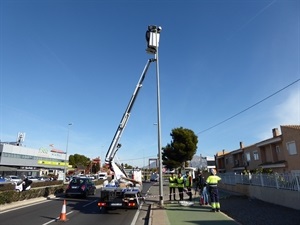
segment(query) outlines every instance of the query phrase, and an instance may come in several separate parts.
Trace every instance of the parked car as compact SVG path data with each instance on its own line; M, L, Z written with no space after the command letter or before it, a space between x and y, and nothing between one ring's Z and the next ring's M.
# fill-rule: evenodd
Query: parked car
M38 177L30 176L27 177L27 178L32 181L38 181Z
M150 179L150 181L157 182L159 181L159 174L155 173L152 173Z
M170 174L175 173L175 169L171 170L167 170L163 173L167 174Z
M9 182L17 182L17 183L22 181L22 179L18 176L12 175L8 175L10 176L6 176L5 179Z
M89 195L95 195L96 189L96 187L94 183L90 178L82 177L73 177L68 186L65 192L65 196L67 197L74 196L78 196L86 198Z
M95 175L89 175L91 174L85 176L89 178L92 180L95 180Z
M101 180L106 180L107 178L107 173L106 172L102 172L98 174L98 179Z
M45 176L43 177L37 177L39 181L50 181L50 178Z

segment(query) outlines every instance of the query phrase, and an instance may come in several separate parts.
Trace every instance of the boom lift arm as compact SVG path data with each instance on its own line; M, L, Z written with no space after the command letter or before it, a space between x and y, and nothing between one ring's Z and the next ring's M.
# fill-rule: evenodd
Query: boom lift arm
M115 171L116 172L118 172L114 170L119 170L119 168L115 168L115 164L113 161L116 153L121 146L119 142L120 139L129 119L132 108L143 82L150 64L150 63L155 61L157 59L148 59L143 71L138 82L124 114L115 133L114 137L107 152L105 159L105 163L109 165L109 167Z

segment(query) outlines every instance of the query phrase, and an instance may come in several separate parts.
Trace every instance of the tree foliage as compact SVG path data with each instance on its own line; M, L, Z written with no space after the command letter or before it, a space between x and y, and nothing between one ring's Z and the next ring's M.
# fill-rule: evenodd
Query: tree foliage
M100 171L100 164L98 163L92 163L92 166L91 171L94 175L95 174L99 171Z
M87 158L86 156L78 154L73 154L75 155L70 155L69 158L69 164L73 166L73 168L77 168L78 166L82 166L86 168L88 165L89 167L90 162L91 162L90 158Z
M198 141L198 137L196 136L192 130L181 127L179 128L175 128L173 129L171 134L169 135L173 138L172 139L171 143L167 144L162 150L162 155L163 165L164 165L169 169L181 167L183 164L192 159L196 152L197 148Z
M131 169L134 167L126 163L124 165L123 163L121 164L122 168Z

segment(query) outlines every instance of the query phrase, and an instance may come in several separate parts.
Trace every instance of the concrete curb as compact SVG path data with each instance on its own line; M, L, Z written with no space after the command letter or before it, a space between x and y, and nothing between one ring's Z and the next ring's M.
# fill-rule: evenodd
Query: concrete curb
M148 225L152 225L153 209L152 211L153 204L151 204L150 207L149 217L148 221Z

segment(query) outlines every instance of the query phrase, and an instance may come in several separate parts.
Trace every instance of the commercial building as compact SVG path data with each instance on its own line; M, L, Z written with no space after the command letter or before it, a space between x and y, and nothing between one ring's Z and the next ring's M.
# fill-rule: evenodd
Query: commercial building
M57 175L60 171L63 172L66 166L67 168L69 164L65 161L66 157L66 153L62 151L51 148L45 148L33 149L18 145L18 143L5 143L1 142L0 145L0 176L4 177L8 175L17 175L40 176L45 176L50 174Z

